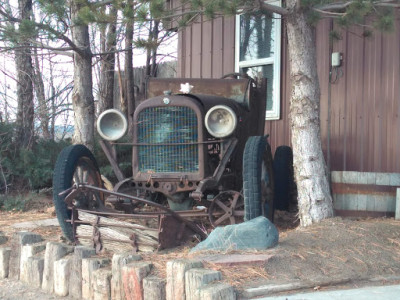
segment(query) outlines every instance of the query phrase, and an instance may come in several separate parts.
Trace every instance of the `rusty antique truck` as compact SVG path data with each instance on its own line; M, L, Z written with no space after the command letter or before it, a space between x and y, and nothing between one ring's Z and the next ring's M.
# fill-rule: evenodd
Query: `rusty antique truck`
M94 228L90 240L99 247L106 234L101 234L101 228L105 226L99 219L105 217L135 220L150 218L158 220L152 230L157 230L158 249L175 246L184 239L186 231L204 239L206 230L201 229L197 220L207 218L208 227L232 224L264 215L273 220L273 197L272 156L268 140L263 131L265 118L265 82L258 82L234 73L235 78L213 79L150 79L147 84L147 99L138 105L134 113L129 143L132 150L132 177L126 178L119 167L113 147L122 137L127 135L128 123L124 115L116 109L106 110L97 119L97 129L103 140L101 145L118 179L112 190L105 189L96 161L92 153L84 145L73 145L66 148L60 153L55 167L53 180L54 198L57 216L65 237L77 243L83 236L76 230L83 224L90 225ZM134 234L129 237L130 245L140 248L140 239ZM81 214L85 212L89 212L97 217L91 221L82 221ZM122 228L131 226L113 224Z

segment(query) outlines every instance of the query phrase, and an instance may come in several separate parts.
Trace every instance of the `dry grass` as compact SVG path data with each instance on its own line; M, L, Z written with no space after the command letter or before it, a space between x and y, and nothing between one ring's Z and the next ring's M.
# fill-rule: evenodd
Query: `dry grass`
M351 278L355 276L368 276L373 277L390 274L400 274L400 222L393 219L379 219L349 220L338 218L330 219L306 228L296 228L296 219L294 215L288 215L280 214L278 219L277 226L280 233L280 242L275 249L263 251L230 251L229 254L240 253L253 254L266 253L276 255L265 264L226 266L208 262L203 264L208 268L222 272L224 281L239 289L261 280L277 283L302 279L306 280L318 278L322 279L342 277ZM152 274L164 278L166 277L166 263L171 260L182 259L199 259L199 255L227 254L228 252L212 252L189 253L194 243L188 243L184 246L155 253L140 253L144 260L153 263ZM9 235L16 231L10 225L14 223L44 219L54 217L51 211L37 211L19 212L0 212L0 230ZM46 227L32 230L42 235L46 240L59 240L62 231L57 227ZM112 251L101 252L101 257L112 257Z

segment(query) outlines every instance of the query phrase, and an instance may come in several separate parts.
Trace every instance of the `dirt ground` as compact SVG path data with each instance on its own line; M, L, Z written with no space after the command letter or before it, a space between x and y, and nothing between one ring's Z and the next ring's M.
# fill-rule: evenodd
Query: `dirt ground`
M318 224L305 228L297 227L296 218L294 214L279 212L276 215L277 226L280 232L279 243L277 247L265 251L247 252L257 254L261 253L274 255L263 265L241 265L226 267L210 264L206 267L221 270L224 280L235 286L239 290L268 283L287 283L295 281L340 281L344 279L361 280L383 276L400 276L400 222L393 219L343 219L339 217L325 220ZM11 224L28 221L55 217L50 200L47 204L43 203L40 209L36 208L27 212L6 212L0 211L0 230L9 237L17 230L10 226ZM152 261L155 267L153 271L156 275L165 276L165 269L166 261L178 258L196 258L197 254L189 254L191 244L183 247L167 250L156 253L142 255L145 260ZM31 231L41 234L46 240L61 241L61 232L58 226L49 227L32 229Z

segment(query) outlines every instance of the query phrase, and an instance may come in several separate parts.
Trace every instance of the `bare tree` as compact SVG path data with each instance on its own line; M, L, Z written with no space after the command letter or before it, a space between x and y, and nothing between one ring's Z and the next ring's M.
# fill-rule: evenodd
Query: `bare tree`
M38 114L40 122L40 127L42 134L43 138L48 139L50 138L49 125L49 114L47 104L43 79L42 75L41 66L38 55L37 48L33 48L34 60L34 87L36 95L38 102Z
M133 18L127 21L125 28L125 75L125 95L128 107L127 106L128 119L128 123L129 133L132 134L133 124L133 115L135 108L135 96L134 89L133 56L133 52L132 48L134 32L134 25ZM133 0L128 0L128 5L133 6Z
M100 72L99 95L99 113L105 110L113 107L114 86L115 64L115 55L117 39L116 30L117 15L118 11L115 6L111 6L110 9L109 16L112 21L106 25L101 26L105 28L101 33L100 37L101 41L101 48L100 61L101 65Z
M90 47L88 25L80 21L79 12L84 6L81 1L76 0L71 1L72 37L72 42L76 48L74 52L74 85L72 99L74 110L74 123L75 125L73 138L75 143L83 144L93 149L94 135L94 115L95 111L94 106L94 99L92 91L93 87L92 78L92 53Z
M18 82L17 87L17 92L18 106L16 123L17 127L16 134L17 132L17 142L21 147L28 148L32 146L34 133L34 113L33 90L33 77L34 75L31 55L30 44L27 38L22 38L20 44L22 46L15 49L15 60L17 71L17 78ZM21 20L29 21L32 14L32 0L18 0L18 6Z

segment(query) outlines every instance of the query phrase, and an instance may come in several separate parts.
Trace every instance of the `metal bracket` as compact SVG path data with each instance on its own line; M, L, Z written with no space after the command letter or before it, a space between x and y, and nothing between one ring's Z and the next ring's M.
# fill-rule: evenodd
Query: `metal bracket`
M133 234L130 236L131 244L133 249L133 253L136 254L138 251L138 247L137 243L136 236L137 235Z
M92 225L93 225L93 239L92 237L93 245L94 249L95 247L96 253L99 253L102 249L101 234L99 229L97 225L98 225L100 221L100 217L98 216L97 215L96 220Z
M217 186L225 170L227 164L232 154L235 149L238 142L238 138L231 138L227 143L227 149L219 164L215 170L213 176L204 179L200 181L200 183L194 192L193 191L189 196L200 202L203 196L203 192L207 189Z

